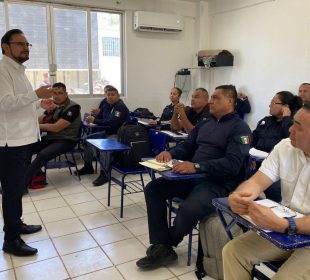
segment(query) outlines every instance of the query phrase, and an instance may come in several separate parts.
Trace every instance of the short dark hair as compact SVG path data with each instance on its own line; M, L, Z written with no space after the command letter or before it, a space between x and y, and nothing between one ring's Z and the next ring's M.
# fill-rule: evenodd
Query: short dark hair
M308 111L310 114L310 102L304 102L303 107L302 105L302 109L304 109Z
M310 85L310 83L304 82L306 83L302 83L301 86L306 85Z
M233 103L235 107L236 106L237 98L237 91L235 86L233 85L221 85L215 88L216 90L219 89L223 90L225 96L233 99Z
M182 90L178 87L172 87L177 90L179 98L181 96L182 92Z
M208 98L209 96L208 92L205 88L199 87L201 88L196 88L195 91L200 91L204 92L207 96Z
M109 85L105 85L104 87L104 91L106 91L110 88L114 86L107 84Z
M67 89L66 91L66 85L64 83L58 82L56 83L54 83L52 87L53 88L63 88L66 93Z
M116 92L119 96L119 93L117 89L118 88L116 88L113 86L109 86L106 90L106 92L112 92L110 91Z
M3 35L2 39L1 37L1 42L2 54L4 54L5 53L3 48L2 45L5 44L9 44L13 35L20 34L25 34L19 29L12 29L8 31Z
M300 108L301 108L303 103L302 99L298 96L295 95L288 91L281 91L275 94L278 95L283 105L288 105L288 106L291 111L293 116Z

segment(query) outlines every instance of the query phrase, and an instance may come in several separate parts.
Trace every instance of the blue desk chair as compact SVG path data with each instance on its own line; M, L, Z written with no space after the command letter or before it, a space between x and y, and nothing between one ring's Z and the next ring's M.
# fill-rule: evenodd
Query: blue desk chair
M168 224L170 228L173 219L176 215L179 208L183 202L184 200L178 197L174 197L174 198L167 200L168 214ZM206 175L202 174L176 174L171 172L171 170L161 172L161 175L168 180L185 180L197 178L202 178ZM187 265L190 266L191 265L192 245L193 229L188 235L188 248L187 261ZM199 235L199 231L197 226L196 228L197 234L194 235Z
M121 179L117 178L111 174L109 181L108 190L108 206L110 206L111 192L111 183L113 182L121 187L121 200L120 213L120 217L123 218L124 195L141 192L145 191L144 190L145 185L144 183L143 174L149 174L154 179L154 174L144 167L132 169L125 168L119 167L116 165L112 165L111 170L121 175ZM166 136L153 129L149 129L149 138L151 150L154 156L166 149L167 144L167 140ZM126 177L129 175L139 175L140 179L126 181Z
M114 165L111 167L111 173L108 184L108 206L110 206L111 194L111 187L112 181L121 187L121 197L120 214L120 218L124 218L123 217L124 195L141 192L145 191L144 190L145 185L144 183L143 174L148 174L148 171L143 167L135 169L127 169L119 167L118 167ZM126 181L125 180L128 175L138 175L140 176L140 180L134 179L136 180ZM112 175L112 171L116 172L122 175L120 180Z
M167 201L168 213L168 224L170 228L172 224L172 222L173 220L176 215L179 208L183 202L184 200L180 198L176 197L173 198ZM193 235L199 235L199 231L198 227L195 227L188 235L188 240L187 259L187 265L189 266L191 265L192 251L192 243ZM193 233L193 231L196 231L196 233Z
M77 171L79 182L81 179L78 173L78 169L75 154L79 154L83 159L83 150L81 146L82 140L82 138L85 132L83 124L83 122L82 121L79 128L78 139L79 139L75 147L70 151L59 156L53 160L50 161L46 163L44 167L45 179L45 181L47 177L46 175L47 169L55 169L68 168L71 175L72 175L72 171L71 168L75 168L76 173ZM68 153L71 157L71 160L69 160L68 155ZM62 155L65 159L66 160L62 160Z

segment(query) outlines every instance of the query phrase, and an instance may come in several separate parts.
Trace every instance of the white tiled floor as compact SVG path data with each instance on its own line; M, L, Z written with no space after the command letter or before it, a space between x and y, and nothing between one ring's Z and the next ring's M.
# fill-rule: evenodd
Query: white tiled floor
M145 250L149 246L146 210L143 193L129 195L125 197L124 219L120 219L120 191L117 186L113 186L112 193L111 206L107 207L107 184L100 187L93 187L91 182L95 179L97 175L90 175L82 176L80 182L65 169L61 170L48 170L48 177L49 184L46 188L39 190L30 190L30 194L23 198L24 220L26 224L43 224L42 232L21 237L32 246L38 248L39 252L36 256L28 257L13 257L0 251L0 280L60 280L64 279L89 280L162 280L166 279L175 280L195 280L194 264L186 266L187 251L186 240L176 249L179 257L177 262L167 267L163 267L152 271L142 271L136 267L135 262L145 255ZM3 233L0 233L0 245L3 241ZM195 263L196 252L193 248L193 258ZM3 221L0 217L0 227L4 226ZM211 280L211 278L205 277L204 279Z

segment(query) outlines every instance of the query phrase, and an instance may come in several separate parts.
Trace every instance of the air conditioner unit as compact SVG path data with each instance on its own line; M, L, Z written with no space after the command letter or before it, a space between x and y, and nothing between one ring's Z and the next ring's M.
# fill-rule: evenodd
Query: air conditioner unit
M179 32L183 30L183 23L184 21L182 16L172 14L158 13L142 11L135 11L134 14L134 30L141 31L157 32L161 32L170 33Z

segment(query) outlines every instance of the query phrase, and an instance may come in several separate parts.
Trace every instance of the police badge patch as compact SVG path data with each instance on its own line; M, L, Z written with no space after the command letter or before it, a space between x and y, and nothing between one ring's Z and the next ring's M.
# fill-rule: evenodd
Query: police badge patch
M116 116L114 117L120 117L121 113L120 111L115 111L114 115Z

